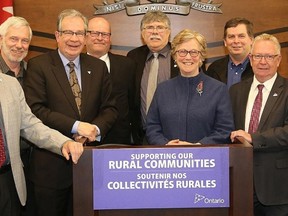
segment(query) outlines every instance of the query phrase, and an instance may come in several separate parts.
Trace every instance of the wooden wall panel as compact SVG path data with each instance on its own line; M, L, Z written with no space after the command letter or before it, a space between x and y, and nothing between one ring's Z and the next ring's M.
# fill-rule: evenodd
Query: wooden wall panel
M257 34L264 32L274 34L280 40L282 47L282 60L279 71L283 76L288 77L287 66L288 68L288 12L288 0L276 0L278 1L264 0L259 1L253 0L214 0L214 3L222 3L221 9L223 14L201 12L197 10L191 9L189 15L168 14L171 20L172 26L172 30L171 39L181 30L185 28L193 29L200 32L206 37L208 44L208 51L207 66L216 59L226 54L222 41L223 35L223 28L226 21L233 17L240 16L245 17L254 23L254 32ZM39 1L31 0L14 0L14 11L15 15L25 17L31 25L34 35L32 40L29 54L27 59L57 47L54 38L54 33L56 29L56 22L57 16L63 9L74 8L80 11L89 18L94 16L95 9L92 4L103 5L102 0L60 0L62 1L46 0ZM102 15L111 22L112 30L112 39L113 43L112 50L113 52L125 55L129 50L142 44L139 26L143 15L128 16L125 10L113 13ZM168 0L164 4L175 4L175 1ZM140 4L153 4L150 2L141 0ZM207 3L209 0L194 0L194 2L202 2ZM107 0L109 5L115 2Z

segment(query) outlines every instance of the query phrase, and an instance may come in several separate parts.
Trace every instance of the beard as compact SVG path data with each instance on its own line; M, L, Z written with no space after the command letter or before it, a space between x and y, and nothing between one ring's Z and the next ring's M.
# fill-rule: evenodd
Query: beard
M5 41L2 45L1 50L2 53L7 57L9 61L14 62L20 62L27 56L28 52L28 49L26 52L22 47L21 49L15 48L11 48L9 49L6 44ZM14 51L21 53L20 57L19 55L15 56L14 57L13 52L16 52Z

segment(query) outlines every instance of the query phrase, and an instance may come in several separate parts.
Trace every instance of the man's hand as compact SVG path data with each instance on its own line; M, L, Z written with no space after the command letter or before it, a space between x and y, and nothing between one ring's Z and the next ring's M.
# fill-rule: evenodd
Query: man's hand
M191 143L186 141L182 141L178 139L173 140L169 141L166 145L200 145L200 143Z
M71 155L73 163L76 164L77 164L78 160L82 154L84 149L82 144L77 142L72 141L68 140L70 141L66 141L63 145L62 150L63 157L64 156L68 161L70 157L69 155Z
M239 130L231 132L230 138L232 142L232 144L235 140L235 138L240 137L242 137L250 143L252 143L252 139L251 135L243 130Z
M78 128L78 135L85 137L87 137L90 142L92 142L96 140L96 136L99 134L97 134L97 130L95 126L96 125L93 125L89 123L84 122L80 122Z

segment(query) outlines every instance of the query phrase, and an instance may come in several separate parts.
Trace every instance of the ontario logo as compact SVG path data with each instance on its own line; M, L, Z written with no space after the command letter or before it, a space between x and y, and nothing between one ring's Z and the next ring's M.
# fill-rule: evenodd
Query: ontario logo
M201 202L204 202L206 204L224 204L225 202L225 200L221 198L216 199L214 198L208 198L202 195L196 193L194 199L194 204Z
M107 14L112 13L118 12L126 9L126 13L130 16L135 15L144 14L149 11L159 10L165 13L170 13L183 15L187 15L190 13L190 9L196 10L209 13L222 13L221 9L222 3L213 3L213 0L209 0L206 2L202 2L202 0L175 0L175 4L165 3L168 0L148 0L152 3L146 4L141 4L139 0L114 0L114 2L110 4L107 0L102 0L103 5L93 5L96 10L94 14L95 15Z

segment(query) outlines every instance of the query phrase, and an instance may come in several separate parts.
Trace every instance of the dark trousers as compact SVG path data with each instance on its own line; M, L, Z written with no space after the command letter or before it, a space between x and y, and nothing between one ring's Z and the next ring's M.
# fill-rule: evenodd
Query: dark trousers
M73 216L73 202L72 185L68 188L64 189L52 189L34 184L34 190L36 207L37 215L40 216Z
M26 205L21 207L21 216L34 216L36 215L35 208L34 194L33 190L33 186L32 182L28 179L29 168L30 162L30 156L32 148L33 147L28 147L30 148L21 149L21 159L23 163L24 167L24 171L26 183L27 193L27 198Z
M0 174L0 215L3 216L19 216L20 214L20 210L21 206L16 189L11 169L9 171Z
M288 204L282 205L273 205L267 206L260 203L257 197L254 192L254 216L288 216Z

